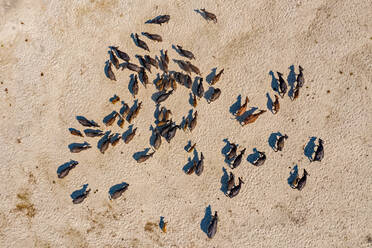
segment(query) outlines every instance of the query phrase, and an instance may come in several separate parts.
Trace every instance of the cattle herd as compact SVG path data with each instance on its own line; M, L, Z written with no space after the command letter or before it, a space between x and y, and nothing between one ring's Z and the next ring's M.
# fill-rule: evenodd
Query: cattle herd
M178 123L172 120L172 111L159 105L169 98L179 85L183 86L190 90L190 103L193 108L197 107L197 103L204 96L208 103L216 101L221 94L221 90L214 87L224 72L223 68L213 75L208 81L211 93L206 96L201 75L200 69L189 61L196 58L192 52L179 45L173 47L180 56L189 60L177 59L172 60L178 65L182 72L168 70L169 59L167 51L161 50L159 56L152 57L148 54L135 56L140 64L135 63L127 53L117 46L109 46L109 58L106 62L104 72L108 79L116 81L116 77L113 68L131 71L131 79L129 83L129 90L135 99L131 107L126 102L121 101L122 106L119 112L114 111L104 117L102 122L106 127L110 127L116 122L118 126L122 128L125 122L132 123L139 113L143 104L136 98L140 88L139 80L146 90L149 83L148 73L155 69L162 71L162 75L157 74L154 83L157 90L154 95L153 99L157 106L156 120L152 129L153 134L152 153L147 149L135 158L137 162L141 163L151 158L160 147L164 138L169 144L179 130L192 132L197 124L198 112L193 110ZM87 129L82 132L74 128L69 128L70 134L81 137L100 138L96 146L103 155L110 145L114 147L122 140L126 145L135 137L137 129L130 125L127 131L120 133L103 132L97 123L82 116L76 116L77 121ZM255 113L247 110L248 96L243 103L234 112L235 119L243 126L254 122L267 110L259 110ZM242 161L247 148L240 148L237 144L228 142L228 150L225 154L225 158L231 169L237 168ZM204 154L200 152L200 160L195 148L196 144L189 143L185 150L190 153L194 151L197 158L192 161L189 166L184 168L184 172L189 175L193 173L200 177L204 170ZM137 33L132 35L135 44L149 54L150 49L144 38L157 42L162 42L163 38L158 34L153 34L146 32L142 32L142 38ZM226 196L230 198L237 197L244 182L241 177L238 177L238 184L235 184L235 175L231 171L226 182ZM68 175L70 171L78 165L78 161L71 160L59 166L57 172L58 178L62 179ZM303 67L299 66L299 71L295 79L296 84L290 97L293 101L299 96L299 92L304 83ZM305 186L308 174L304 168L302 178L297 173L289 183L292 188L302 190ZM112 186L109 192L109 199L118 199L128 188L130 184L123 183ZM273 88L282 99L287 94L287 85L282 73L277 72L278 79L275 78L278 88ZM81 189L76 191L71 195L74 204L82 203L89 194L90 190L86 185ZM310 161L321 161L324 155L323 140L319 138L317 147L314 146L311 154L315 152L314 156L309 157ZM218 215L216 210L210 221L206 232L208 237L212 238L217 232ZM72 153L78 153L92 147L87 141L80 143L73 143L68 146ZM267 157L264 151L256 151L256 156L249 161L255 166L262 166L265 162ZM282 151L285 143L289 136L280 134L272 148L275 152ZM161 15L144 23L149 24L167 24L170 19L170 15ZM275 94L275 101L270 104L269 110L274 114L278 113L280 108L279 97ZM199 12L208 21L217 22L217 16L201 8ZM120 96L115 95L109 100L113 105L120 101ZM196 90L192 90L192 81L197 83ZM162 223L162 230L166 232L166 223ZM193 81L191 77L193 73L197 75Z

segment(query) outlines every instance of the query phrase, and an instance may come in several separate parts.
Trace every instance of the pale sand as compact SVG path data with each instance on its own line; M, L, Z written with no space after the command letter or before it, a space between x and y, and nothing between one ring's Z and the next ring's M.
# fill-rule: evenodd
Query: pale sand
M106 1L90 0L81 1L1 0L0 56L1 136L0 247L301 247L370 247L372 242L372 184L371 180L372 112L370 107L372 92L372 3L367 0L338 1L334 0L292 1L203 1ZM205 77L214 67L226 70L217 86L222 90L221 97L211 105L202 100L197 107L199 118L196 128L191 134L179 131L169 146L165 141L154 157L142 164L137 164L131 155L148 147L155 105L151 98L156 89L153 85L145 89L141 84L138 98L143 102L143 108L134 123L139 133L128 146L121 142L103 155L96 149L97 139L69 135L68 128L84 129L75 119L76 115L83 115L100 123L105 115L120 108L120 104L113 105L107 100L115 94L131 104L133 99L128 90L129 71L116 72L117 82L108 81L103 71L109 45L118 45L138 63L133 55L146 53L134 44L129 34L144 31L163 35L163 43L156 43L144 38L151 50L151 55L159 54L160 48L168 49L170 58L180 58L170 45L178 44L194 52L197 64ZM228 111L239 94L250 99L249 107L266 109L267 91L273 99L270 70L283 72L286 79L292 64L298 73L299 64L305 69L305 85L294 103L286 96L277 115L267 112L253 124L241 128ZM221 190L222 167L228 169L221 152L226 138L248 149L242 165L234 171L235 175L243 177L245 182L239 195L233 199L226 198ZM189 156L183 149L189 139L197 143L197 149L205 155L205 169L202 176L186 175L182 170ZM179 122L190 109L187 88L179 86L176 92L163 104L174 112L173 120ZM311 164L302 151L312 135L325 140L325 159ZM207 205L219 214L218 232L211 241L200 228ZM301 173L304 167L310 174L306 187L300 192L289 187L287 179L294 164L298 164ZM279 131L289 136L283 152L275 153L268 145L269 134ZM73 205L69 195L86 183L93 191L81 205ZM124 181L131 184L124 196L114 201L107 199L110 186ZM253 148L266 152L268 159L262 167L256 168L246 160ZM56 172L58 166L72 159L80 162L65 179L58 179ZM76 154L69 153L68 144L87 140L95 148ZM171 14L170 23L163 25L145 25L144 21L161 14ZM204 7L217 15L218 24L209 23L193 10ZM165 235L157 226L161 215L168 221L168 231ZM112 131L123 132L128 128L127 122L123 130L114 125ZM180 70L172 61L169 69Z

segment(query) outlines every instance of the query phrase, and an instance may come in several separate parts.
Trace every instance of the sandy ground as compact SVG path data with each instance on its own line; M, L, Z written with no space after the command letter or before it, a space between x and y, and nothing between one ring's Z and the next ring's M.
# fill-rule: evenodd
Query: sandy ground
M372 247L372 181L371 177L372 119L371 103L372 89L372 3L367 0L338 1L334 0L240 1L152 1L86 0L82 1L2 0L0 4L0 108L1 118L0 127L1 175L0 189L0 247L342 247ZM134 99L128 91L129 70L116 71L117 83L107 79L103 71L109 45L118 45L135 60L134 54L147 54L135 45L129 34L145 31L163 35L163 43L156 43L143 38L148 43L152 56L159 54L160 49L168 49L170 58L181 58L171 46L176 43L194 52L196 59L193 63L201 68L204 78L214 68L226 70L217 86L223 91L217 102L208 105L204 98L196 108L199 114L198 124L192 133L180 131L169 145L165 141L152 159L138 165L132 155L149 147L150 126L154 121L155 105L150 96L156 91L153 84L146 89L141 85L138 97L143 103L143 108L134 123L139 133L128 146L121 142L103 155L96 149L97 139L69 135L68 128L84 129L74 118L79 114L102 124L103 117L121 106L108 101L115 93L131 105ZM241 127L229 111L239 95L250 98L249 108L267 109L267 93L274 98L269 71L282 71L286 80L292 65L303 67L306 82L299 98L293 102L286 96L277 115L267 112L253 124ZM222 153L226 139L248 149L241 166L234 170L236 177L241 176L245 182L239 195L230 200L221 190L225 170L230 172ZM163 105L172 110L174 119L178 124L192 107L188 102L190 90L181 86ZM197 143L197 150L205 155L205 170L201 176L187 175L181 170L191 156L183 149L189 139ZM304 153L304 147L312 136L325 140L325 157L322 162L310 163ZM303 191L293 190L286 182L294 165L298 166L300 174L304 168L311 174ZM202 229L208 205L219 214L218 233L210 240ZM275 153L269 146L268 139L273 132L285 133L289 136L283 152ZM130 183L129 190L115 202L108 199L108 188L122 182ZM81 205L72 204L71 193L84 184L93 190ZM64 179L57 179L57 167L71 159L79 161L79 165ZM256 167L247 162L247 155L253 154L253 148L266 152L267 162L261 167ZM69 143L88 141L94 148L73 155L68 149ZM163 25L145 25L144 21L161 14L171 14L170 23ZM217 15L218 24L209 23L193 10L204 7ZM158 225L161 215L168 221L168 232L163 234ZM122 130L116 125L104 129L122 133L129 127L127 122ZM172 61L170 70L181 70ZM149 77L155 79L156 69Z

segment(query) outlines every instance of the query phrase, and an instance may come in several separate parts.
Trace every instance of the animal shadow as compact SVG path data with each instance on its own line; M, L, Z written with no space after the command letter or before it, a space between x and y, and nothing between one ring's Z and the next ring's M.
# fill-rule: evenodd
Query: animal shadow
M67 129L71 132L75 132L73 131L77 132L81 132L80 131L74 128L71 128Z
M183 115L182 120L180 124L181 127L184 127L186 124L186 119L189 117L184 118L186 117L184 116Z
M85 143L72 143L68 145L68 147L70 150L71 151L76 147L84 146L87 145L88 147L89 143L87 142L83 142Z
M97 148L100 149L101 149L103 142L105 142L108 138L109 134L110 136L111 131L106 131L104 135L102 137L97 143Z
M275 151L276 147L277 138L283 136L280 132L275 132L277 133L271 133L271 135L269 137L268 142L270 147Z
M139 47L137 40L135 37L134 33L131 33L130 37L131 37L136 46Z
M240 94L237 98L237 101L232 105L231 105L229 110L232 115L234 115L238 110L241 106L241 96Z
M205 211L205 215L200 224L200 226L201 230L207 234L208 230L208 227L212 219L211 211L211 207L209 204Z
M309 141L305 147L304 150L304 154L310 161L310 163L313 159L312 160L313 154L315 151L315 147L316 147L315 143L316 137L311 137Z
M129 91L133 96L134 98L135 96L133 90L133 88L135 80L134 74L131 74L130 76L130 80L128 85L128 89Z
M108 63L109 65L109 61L108 59L105 63L104 72L107 78L108 77L109 79L109 75L108 72L109 68Z
M260 155L255 147L254 149L253 147L253 153L249 155L248 154L247 161L250 162L251 164L255 164L254 163L260 156Z
M151 148L146 148L145 150L138 152L134 153L133 156L134 159L137 160L142 156L146 155L150 149Z
M223 142L227 143L226 144L222 149L221 152L224 156L228 156L227 155L231 148L231 143L229 142L227 138L222 140L224 141Z
M147 20L145 23L146 24L152 24L152 22L157 20L162 16L160 15L152 19Z
M150 38L150 36L144 32L141 32L141 36L142 35L148 38L149 40Z
M76 161L72 160L70 161L65 163L58 167L57 172L57 174L59 174L67 168L71 166L70 165L74 163L79 163Z
M289 66L290 72L287 78L287 81L290 87L290 90L288 91L288 95L292 100L293 96L294 90L295 85L294 85L296 81L296 75L294 67L294 65Z
M209 103L209 100L214 92L215 88L213 87L209 87L208 90L204 93L204 97Z
M72 199L75 199L84 194L88 186L88 184L84 184L81 189L77 190L76 190L73 192L72 193L70 196Z
M126 106L124 104L126 103L123 101L121 101L122 106L119 111L120 114L123 115L126 109Z
M217 70L217 68L213 68L211 72L211 73L206 76L206 80L208 84L212 84L211 83L216 74Z
M126 117L126 120L129 121L130 117L131 114L129 114L132 113L138 106L138 99L135 99L133 104L130 108L130 109L129 113Z
M150 131L152 131L152 133L149 140L150 146L154 146L155 142L155 127L154 129L152 125L150 125Z
M103 120L103 123L107 123L108 121L109 120L113 118L113 116L117 114L117 112L116 111L112 111L109 115L105 116Z
M189 103L192 107L193 105L193 94L191 93L189 93Z
M126 67L127 69L128 62L124 62L119 64L119 69L120 67L123 71Z
M200 77L196 76L194 79L194 81L192 85L192 86L191 90L192 88L192 93L196 95L197 95L197 90Z
M124 142L125 140L129 134L133 132L133 126L134 126L132 123L124 133L123 131L122 138Z
M297 178L298 174L298 167L296 164L293 169L290 171L290 175L287 180L287 181L290 186L292 186L295 179Z
M188 119L189 123L190 123L190 122L193 118L193 109L190 109L188 113L188 116L185 118Z
M164 219L164 217L162 216L160 216L159 227L161 230L162 230L165 224Z
M208 19L205 14L205 13L201 11L198 9L194 9L195 12L201 15L204 19L208 21Z
M136 59L137 58L140 65L145 68L145 63L144 65L140 59L141 56L139 55L135 55Z
M108 100L112 103L113 103L113 101L118 97L116 94Z
M183 171L186 173L193 165L193 159L192 161L190 157L189 156L188 161L183 167Z
M185 151L187 151L191 148L192 144L191 145L191 140L189 140L187 144L184 148Z
M232 163L230 162L232 161L228 160L227 155L231 149L232 147L231 148L231 143L227 140L229 139L225 139L222 141L226 143L226 145L222 148L221 153L223 154L225 158L224 162L229 165Z
M199 160L198 151L197 153L196 147L193 151L193 155L194 155L193 161L198 162Z
M183 56L178 48L174 45L172 45L172 48L181 56Z
M144 80L143 81L143 77L146 72L144 69L144 68L143 66L142 68L143 70L140 71L138 75L140 75L138 77L140 78L138 78L142 85L146 88L147 88L147 86Z
M158 105L156 105L156 108L154 112L154 116L155 120L158 120L160 113L160 106Z
M267 103L267 107L269 111L273 112L273 102L269 94L270 93L266 93L267 99L268 97Z
M220 190L225 194L227 194L227 185L229 177L229 176L226 169L223 167L222 166L222 170L224 174L223 175L221 178L221 186Z
M159 82L160 78L160 74L158 73L157 72L156 77L153 81L153 84L156 88L156 84Z
M276 79L273 71L270 71L269 73L272 77L271 86L274 91L279 93L278 88L279 90L279 84L277 79Z
M128 185L127 183L123 182L122 183L114 185L111 187L110 187L109 191L109 195L112 196L116 191L121 189L127 185Z

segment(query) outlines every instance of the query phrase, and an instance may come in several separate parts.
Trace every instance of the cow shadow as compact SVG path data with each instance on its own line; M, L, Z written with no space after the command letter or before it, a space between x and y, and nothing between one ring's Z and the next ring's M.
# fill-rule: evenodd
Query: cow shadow
M69 128L68 130L71 132L81 133L81 134L83 133L79 132L81 131L74 128Z
M145 67L142 67L142 70L137 74L139 75L138 78L142 85L146 88L147 88L146 82L144 81L144 77L146 74ZM151 74L151 71L150 72Z
M146 24L154 24L156 23L151 23L157 20L161 17L163 16L161 15L158 16L152 19L147 20L145 23Z
M111 133L111 131L106 131L102 138L97 142L97 148L100 149L101 149L101 148L103 144L108 138L108 137Z
M253 153L249 155L248 154L247 161L254 165L254 163L260 156L260 154L259 154L257 149L255 148L253 148Z
M198 77L197 75L194 79L194 81L192 85L191 90L193 94L197 95L198 84L200 79L199 75Z
M162 231L164 226L165 225L164 218L163 216L160 216L159 227Z
M154 113L154 117L156 121L158 120L160 113L160 105L156 105L156 107Z
M315 147L316 147L315 143L316 137L312 136L314 137L310 137L310 139L304 149L304 154L310 161L310 163L313 159L312 156L313 158L313 154L315 151Z
M70 161L63 164L58 167L57 172L58 175L63 171L68 168L73 164L78 164L78 161L72 160L70 160Z
M68 149L69 148L71 152L75 149L74 148L85 146L89 146L91 145L87 142L83 142L85 143L72 143L68 145Z
M141 56L136 54L135 56L137 59L140 65L144 68L145 68L145 64L143 62L144 58Z
M133 126L135 125L131 124L132 125L128 126L128 128L124 133L123 131L122 137L123 141L125 141L128 135L132 133L133 131Z
M129 119L131 118L131 113L133 113L133 112L138 106L138 99L135 99L133 104L130 108L129 114L126 116L126 119L129 123Z
M110 61L108 59L105 63L104 72L107 78L110 78L108 71L109 71L109 65Z
M116 111L112 111L111 113L104 117L103 122L103 123L107 125L108 121L114 117L117 113Z
M270 71L269 74L270 75L272 76L271 87L274 90L272 91L278 92L279 95L279 84L277 79L276 79L273 71Z
M178 54L179 55L183 57L184 57L180 51L176 46L172 44L172 47Z
M220 190L225 194L227 194L227 185L229 177L229 176L226 169L223 167L222 166L222 170L224 174L223 175L221 178L221 186Z
M271 133L271 135L269 137L268 142L270 147L275 151L276 147L276 144L278 137L284 136L279 132L275 132L277 133Z
M122 106L119 111L120 114L123 115L127 108L127 104L126 106L124 101L121 101Z
M199 14L207 21L208 21L208 19L205 13L201 11L198 9L194 9L195 12Z
M157 72L156 77L153 81L153 84L158 90L159 86L158 88L157 84L160 80L161 77L159 73L158 74Z
M211 207L209 204L208 206L205 210L205 215L200 224L200 226L201 230L207 234L208 232L208 228L210 223L212 219L211 211Z
M224 142L227 144L222 148L221 152L224 156L228 156L227 155L231 149L231 142L228 142L230 141L226 138L222 140L224 141L222 142Z
M187 118L189 122L190 124L190 122L193 118L193 111L194 113L193 109L190 109L186 118Z
M206 76L206 81L208 84L212 84L211 83L213 79L216 75L217 71L217 68L216 67L212 69L211 73Z
M229 139L225 139L222 141L226 143L226 145L222 148L221 152L224 156L224 162L230 166L233 159L232 160L228 160L227 156L230 151L232 147L231 143L227 140Z
M206 102L210 103L210 100L215 90L215 88L213 87L209 87L207 91L204 93L204 98L208 101Z
M129 76L130 80L128 84L128 89L132 96L135 97L133 89L134 84L135 80L135 78L134 74L132 74Z
M128 185L126 182L122 182L122 183L114 185L111 188L110 186L109 192L108 192L111 197L116 191L117 191L125 187L125 186L129 186Z
M229 110L232 115L234 115L238 110L241 106L241 96L240 94L237 98L237 101L233 104L231 105Z
M290 90L288 91L288 95L292 100L293 98L295 85L296 79L296 75L294 67L294 65L292 65L289 67L290 71L289 74L287 78L287 81L290 87Z
M185 151L187 151L191 148L192 144L191 141L190 139L184 148Z
M151 124L149 130L153 132L152 133L150 136L149 140L150 146L154 146L155 142L155 129Z
M110 102L114 104L116 104L113 102L117 99L120 100L120 99L115 93L114 96L109 99Z
M191 93L189 93L189 103L192 107L193 105L193 101L194 97L193 99L193 94Z
M137 161L139 158L147 154L150 149L151 148L146 148L145 150L137 152L134 153L132 157Z
M75 199L83 195L85 192L88 186L88 184L84 184L81 189L77 190L76 190L73 192L72 193L70 196L72 199Z
M135 37L134 33L131 33L130 37L131 37L136 46L140 48L136 38Z
M193 161L194 162L189 156L188 161L183 167L183 170L186 174L187 172L193 165Z
M290 175L287 180L287 181L290 186L292 186L294 182L298 176L298 167L296 164L293 169L290 171Z
M266 96L268 100L267 101L267 107L269 111L273 112L273 101L270 96L269 93L266 93Z

